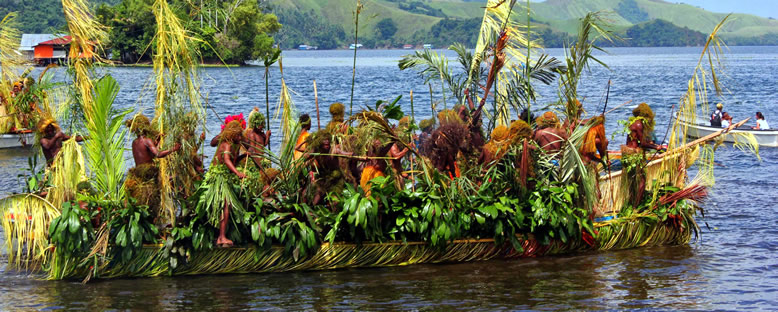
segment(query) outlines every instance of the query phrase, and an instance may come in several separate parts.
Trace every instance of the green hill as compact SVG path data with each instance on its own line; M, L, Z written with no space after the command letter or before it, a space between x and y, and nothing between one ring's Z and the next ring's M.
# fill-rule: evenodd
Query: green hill
M359 35L361 43L368 47L398 47L408 43L417 46L425 43L446 46L455 41L463 42L470 46L474 45L486 0L362 0L364 7L360 15ZM726 14L710 12L694 6L657 0L547 0L542 2L532 2L534 29L540 33L549 48L559 46L570 36L575 35L579 19L589 12L598 11L609 11L608 18L617 30L626 36L630 29L648 35L645 31L645 23L660 20L668 22L650 26L666 29L679 27L662 33L678 36L689 34L684 28L707 35ZM356 0L261 0L261 4L274 12L285 27L274 37L283 48L291 48L301 44L314 45L324 49L343 48L353 42L354 27L353 14ZM23 33L50 33L64 26L60 0L0 0L0 15L12 11L20 12L19 19ZM747 14L734 14L728 23L719 34L730 44L778 44L778 21ZM628 40L626 45L666 44L674 42L678 45L686 45L697 41L686 38L653 39L644 36L632 43ZM92 4L106 3L115 4L122 0L91 0Z
M451 40L469 43L474 40L483 12L484 1L444 0L364 0L365 5L360 18L360 41L370 47L395 47L405 44L419 45L423 43L433 43L439 46L449 45ZM656 0L547 0L531 3L533 21L539 24L537 28L546 42L553 42L552 46L558 46L567 36L575 35L579 19L589 12L598 11L609 11L608 18L615 28L624 35L632 28L634 33L645 28L644 23L661 20L671 24L660 24L662 28L679 27L663 33L676 35L691 34L683 29L707 34L725 17L727 13L715 13L689 5ZM280 40L283 47L290 48L300 44L319 45L325 47L336 45L342 47L353 41L354 26L353 22L354 0L273 0L271 5L279 16L280 23L291 26L281 32L289 40ZM720 35L734 44L778 44L778 21L745 14L733 14L728 24L721 30ZM343 31L345 36L336 35L328 36L319 33L316 37L297 29L306 29L305 25L299 21L290 21L291 12L306 12L307 22L321 25L313 28L315 33L329 25ZM392 20L397 27L395 35L389 40L376 37L376 23L387 18ZM678 45L687 45L697 40L696 34L690 38L672 38L668 40L649 39L643 36L633 44L625 44L642 46L656 42L665 45L673 41ZM319 44L321 37L338 39L328 44ZM463 29L466 24L472 28ZM294 36L288 35L295 32L299 33Z

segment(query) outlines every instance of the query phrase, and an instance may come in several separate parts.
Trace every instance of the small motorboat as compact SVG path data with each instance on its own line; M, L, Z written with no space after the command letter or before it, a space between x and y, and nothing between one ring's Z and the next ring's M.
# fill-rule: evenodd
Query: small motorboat
M742 126L730 131L730 133L749 133L753 134L760 147L778 147L778 129L758 130ZM686 135L693 138L701 138L721 130L723 128L710 126L708 119L697 117L695 122L688 122L682 119L680 121L689 127ZM724 142L731 143L737 143L738 137L736 136L724 136ZM677 113L674 118L678 118Z
M14 133L10 133L0 134L0 149L15 148L25 148L30 147L34 144L35 135L30 131L24 131L26 132Z

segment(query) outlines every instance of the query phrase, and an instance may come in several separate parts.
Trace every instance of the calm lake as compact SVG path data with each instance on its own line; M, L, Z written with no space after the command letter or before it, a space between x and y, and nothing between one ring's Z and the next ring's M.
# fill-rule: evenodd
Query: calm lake
M778 181L778 149L760 149L761 160L724 145L717 150L716 184L705 206L705 218L698 218L703 237L690 245L518 260L387 268L246 275L209 276L98 281L83 285L77 282L51 282L4 269L5 256L0 257L0 310L40 310L63 309L104 310L230 310L245 309L278 310L386 309L399 310L487 310L633 309L734 310L775 309L778 305ZM701 48L615 48L600 57L611 69L594 66L579 88L585 108L592 115L602 110L607 82L611 80L608 108L629 101L633 102L607 116L606 131L610 134L622 128L616 122L631 115L631 109L642 101L651 105L656 114L657 132L661 139L670 121L671 106L678 103L697 62ZM761 111L776 128L778 121L778 47L731 47L724 58L726 94L709 102L723 102L726 110L738 121ZM317 82L322 125L329 121L328 104L350 100L353 51L285 51L283 62L284 75L298 112L316 115L312 80ZM415 72L398 70L397 61L410 51L359 51L357 63L354 109L404 95L400 101L410 113L410 91L414 91L414 108L417 120L431 116L429 87ZM207 118L209 140L219 129L219 117L242 112L246 115L255 105L265 111L264 67L210 68L202 70L203 90L210 107ZM117 99L117 106L137 108L150 115L153 109L151 68L113 68L100 70L114 75L122 88ZM22 190L17 174L24 173L30 152L22 150L1 150L0 155L0 197ZM277 66L270 71L271 115L277 105L281 76ZM543 107L556 98L557 86L537 86L543 96L536 105ZM440 86L433 83L433 101L443 108ZM273 150L279 149L278 121L273 121ZM623 135L615 135L609 148L616 149L624 140ZM561 58L564 51L550 48L547 53ZM64 71L57 71L57 79L64 79ZM210 158L214 150L206 149L206 158ZM455 68L459 64L452 59L449 65ZM447 107L455 102L448 96Z

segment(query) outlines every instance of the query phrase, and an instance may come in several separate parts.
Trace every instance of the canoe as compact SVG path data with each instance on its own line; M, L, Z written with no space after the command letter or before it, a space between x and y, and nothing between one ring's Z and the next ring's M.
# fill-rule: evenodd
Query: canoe
M29 147L33 144L35 135L31 132L24 132L26 133L4 134L0 134L0 149L15 148L24 148Z
M778 129L764 130L759 130L742 127L729 131L733 134L739 134L746 133L753 134L760 147L778 147ZM695 123L679 120L683 125L688 126L687 136L694 138L701 138L721 130L723 128L710 126L707 119L698 117ZM736 143L740 142L738 136L729 135L724 137L724 142L731 143ZM673 117L677 119L677 115Z

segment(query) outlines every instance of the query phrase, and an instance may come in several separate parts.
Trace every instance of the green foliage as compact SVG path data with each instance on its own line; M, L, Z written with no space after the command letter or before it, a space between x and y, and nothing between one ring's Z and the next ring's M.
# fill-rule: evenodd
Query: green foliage
M144 243L156 243L158 231L153 223L153 219L146 206L141 206L135 205L134 200L130 200L127 204L113 204L105 202L90 203L90 206L99 205L109 211L108 222L108 228L111 229L110 241L114 247L113 249L114 257L125 263L132 259L133 255L137 254L141 249Z
M49 236L50 242L56 246L56 252L61 256L70 259L80 259L85 256L95 238L95 234L91 220L96 213L90 211L70 202L63 202L61 215L54 219L49 228Z
M650 19L648 14L640 8L635 0L623 0L619 2L617 7L615 11L621 16L625 19L633 23L641 23L649 20Z
M390 18L385 18L378 22L375 27L376 35L378 39L384 39L382 40L390 39L397 31L397 27L394 21Z
M629 46L649 47L686 46L700 46L704 45L707 39L706 35L700 32L684 27L680 27L662 19L658 19L643 24L639 24L631 27L626 30L626 37L629 38Z
M107 199L118 200L123 199L124 193L121 183L125 173L124 158L124 143L127 129L122 129L124 118L132 110L116 111L113 107L114 101L119 91L119 85L109 74L97 81L94 87L94 101L93 106L89 108L93 117L85 121L85 125L88 130L89 138L84 144L91 171L97 191Z
M278 8L274 10L283 26L275 37L281 47L285 49L295 48L302 44L316 46L320 49L335 49L345 45L346 35L344 28L340 25L331 23L315 13L313 10L309 11L291 10Z
M45 176L45 166L38 166L38 153L34 153L32 157L28 157L28 169L19 169L27 173L21 173L17 175L18 179L23 180L22 187L22 193L36 193L42 190L49 185L49 184Z
M204 22L200 23L201 8L195 3L183 0L172 0L171 7L175 15L184 22L186 28L201 40L198 44L198 51L205 62L219 62L224 61L231 64L242 64L247 60L261 59L264 55L273 53L274 39L270 36L282 28L275 15L263 12L256 1L243 1L236 8L230 2L215 2L212 9L219 12L223 19L218 22L206 18ZM152 10L153 0L123 0L115 6L102 5L97 8L96 14L99 21L111 28L109 47L113 50L113 59L128 63L151 61L151 43L156 31L155 19Z

